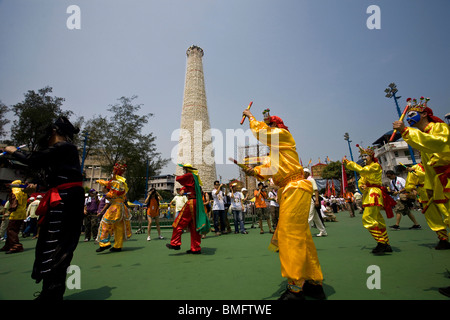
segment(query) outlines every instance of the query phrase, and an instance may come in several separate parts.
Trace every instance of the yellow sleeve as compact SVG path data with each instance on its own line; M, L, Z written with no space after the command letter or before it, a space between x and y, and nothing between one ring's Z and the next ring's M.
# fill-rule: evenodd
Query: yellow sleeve
M264 178L263 182L274 175L270 172L272 172L271 168L272 169L271 165L270 160L269 161L259 166L257 166L253 168L257 175L258 175ZM268 173L270 174L262 174L262 172ZM257 179L260 180L262 179L258 179L258 176Z
M96 183L98 183L103 186L105 187L109 187L109 181L103 180L96 180Z
M450 153L450 144L449 139L450 133L448 125L444 123L433 123L432 134L423 132L416 128L408 127L402 132L402 136L405 141L412 147L421 151L428 153Z
M412 190L416 189L416 187L419 183L419 178L415 173L411 172L409 172L407 176L405 186L405 190L409 192Z
M250 128L254 136L262 143L270 147L271 154L274 152L279 152L280 149L287 148L295 148L295 142L290 133L286 130L274 127L269 127L265 122L261 122L254 119L255 118L250 118ZM273 163L270 156L269 156L263 164L254 168L254 171L259 175L267 179L273 176L279 169L280 163ZM266 174L262 174L263 171Z
M262 143L272 148L295 148L295 141L289 131L280 128L274 127L270 127L264 122L260 122L251 117L250 124L250 128L254 136Z
M378 170L377 166L369 165L363 167L352 161L348 161L345 165L350 170L355 171L363 175L368 174L376 173Z
M358 181L358 185L359 189L364 191L366 188L366 182L367 182L365 177L361 177Z

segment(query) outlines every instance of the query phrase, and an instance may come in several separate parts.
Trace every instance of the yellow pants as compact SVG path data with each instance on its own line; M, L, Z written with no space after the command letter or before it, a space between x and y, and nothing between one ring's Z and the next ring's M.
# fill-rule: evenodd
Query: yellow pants
M99 229L99 233L98 238L100 247L105 247L111 245L111 236L114 235L114 248L122 248L124 239L125 231L125 224L123 220L120 220L114 223L107 223L102 221Z
M427 223L431 230L436 232L439 239L442 240L448 240L448 234L446 229L449 225L449 220L447 214L450 211L446 208L446 204L440 203L432 203L425 212L425 216Z
M363 225L371 234L376 241L381 243L385 243L389 244L389 238L387 234L385 221L383 217L380 212L381 208L380 206L366 206L364 209L362 219Z

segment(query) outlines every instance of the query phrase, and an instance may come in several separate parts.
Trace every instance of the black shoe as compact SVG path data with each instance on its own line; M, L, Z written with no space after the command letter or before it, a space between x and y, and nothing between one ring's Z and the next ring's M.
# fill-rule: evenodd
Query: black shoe
M388 228L391 228L395 230L400 230L400 227L397 225L393 225Z
M100 247L95 251L97 252L101 252L106 250L110 248L112 246L110 245L104 247Z
M440 288L438 289L440 293L448 297L450 297L450 286L445 288Z
M188 250L185 252L188 254L201 254L201 250L196 251Z
M176 250L180 250L180 246L174 246L169 243L170 244L166 244L166 247L170 249Z
M413 225L413 226L408 229L421 229L421 226L419 225Z
M384 243L378 243L376 247L372 250L372 253L377 254L382 254L386 252L392 252L392 248L388 244Z
M308 281L305 281L305 282L302 289L303 289L304 295L311 297L315 299L322 300L326 299L326 296L323 290L323 289L322 285L316 285Z
M288 289L286 289L286 291L282 294L278 300L305 300L305 297L303 292L301 291L297 293L293 292Z
M436 246L435 249L438 250L443 250L450 249L450 244L448 240L440 240Z
M120 252L121 250L121 248L115 248L113 247L109 250L112 252Z

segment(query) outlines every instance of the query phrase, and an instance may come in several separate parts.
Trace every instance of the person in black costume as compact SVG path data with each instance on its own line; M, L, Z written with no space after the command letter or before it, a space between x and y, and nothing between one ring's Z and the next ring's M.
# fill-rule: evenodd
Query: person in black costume
M82 175L77 147L72 142L73 136L78 133L79 129L74 127L66 117L59 117L53 125L49 126L40 141L40 150L32 153L27 153L10 146L5 148L6 152L10 153L14 158L26 164L34 170L41 170L43 175L38 182L39 192L47 191L37 211L39 217L40 231L35 253L35 259L31 276L38 283L43 281L42 290L37 299L48 300L62 300L65 290L66 274L79 240L83 218L84 198L84 190L82 186ZM36 184L29 184L25 191L34 192L36 188Z

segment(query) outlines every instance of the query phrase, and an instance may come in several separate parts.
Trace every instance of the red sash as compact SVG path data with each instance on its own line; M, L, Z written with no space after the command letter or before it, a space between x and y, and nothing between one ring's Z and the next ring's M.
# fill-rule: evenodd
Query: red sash
M39 205L36 211L36 215L42 216L40 217L39 224L43 222L45 215L50 207L54 207L60 204L62 199L59 194L59 191L75 187L82 187L82 182L72 182L70 183L66 183L50 189L45 194L41 200Z
M444 165L446 166L442 166L434 167L435 172L440 176L438 177L444 189L444 192L450 192L450 188L446 188L447 183L450 178L450 165Z
M372 187L379 188L382 192L382 196L384 205L384 209L386 213L387 218L393 218L394 216L392 208L397 204L395 200L388 194L386 187L378 185L368 184L367 183L366 187Z

